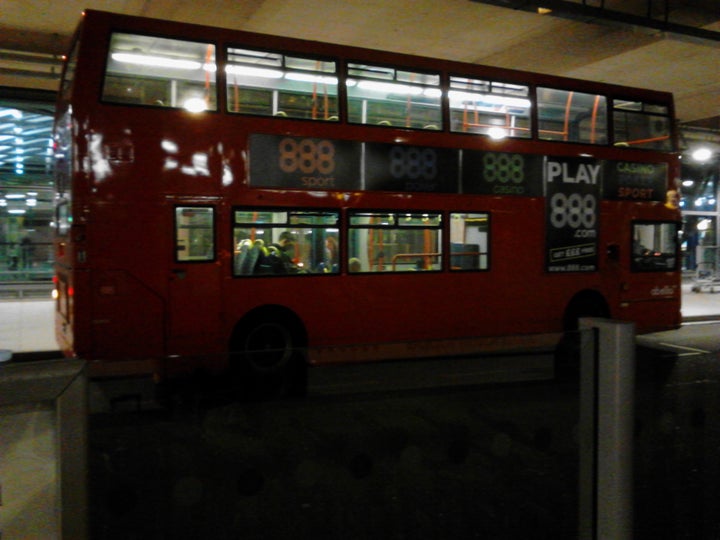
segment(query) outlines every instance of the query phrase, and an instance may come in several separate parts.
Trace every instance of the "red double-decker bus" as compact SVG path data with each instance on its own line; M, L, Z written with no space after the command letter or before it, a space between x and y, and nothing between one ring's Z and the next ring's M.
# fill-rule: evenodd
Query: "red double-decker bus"
M449 355L550 345L581 316L606 316L635 322L639 331L670 329L680 324L679 212L674 201L678 169L671 95L667 93L251 33L89 11L83 15L62 79L56 122L57 337L64 354L89 360L93 376L148 373L162 375L199 368L231 369L245 377L287 379L308 365Z

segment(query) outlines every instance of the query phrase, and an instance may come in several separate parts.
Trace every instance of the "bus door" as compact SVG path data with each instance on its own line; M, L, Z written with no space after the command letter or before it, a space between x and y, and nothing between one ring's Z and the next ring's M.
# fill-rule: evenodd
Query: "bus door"
M219 330L220 294L220 268L217 257L215 227L217 218L215 206L183 204L174 207L173 225L174 235L174 259L169 273L168 340L168 354L201 354L207 351L207 344L212 343Z

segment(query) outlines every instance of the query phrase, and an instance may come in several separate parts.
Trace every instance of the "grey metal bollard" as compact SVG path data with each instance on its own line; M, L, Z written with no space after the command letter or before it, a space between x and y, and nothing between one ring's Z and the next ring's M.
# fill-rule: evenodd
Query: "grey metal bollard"
M633 323L593 318L580 319L581 345L579 445L580 455L580 486L579 539L584 540L631 540L633 536L633 466L635 351L635 328Z

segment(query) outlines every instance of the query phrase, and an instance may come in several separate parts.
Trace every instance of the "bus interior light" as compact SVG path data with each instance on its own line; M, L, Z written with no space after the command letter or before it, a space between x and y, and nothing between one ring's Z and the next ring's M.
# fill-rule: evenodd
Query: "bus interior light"
M505 107L513 107L527 109L531 109L531 103L529 99L491 94L483 94L451 90L449 93L452 108L473 107L489 109L495 110L498 106Z
M184 108L190 112L196 113L206 111L206 101L202 98L195 97L187 99L184 103Z
M179 69L188 70L196 70L201 68L203 64L197 61L192 60L176 59L159 56L154 56L132 53L112 53L112 59L118 62L153 67L158 67Z
M692 156L695 161L702 163L706 162L710 160L712 156L712 152L709 148L705 147L701 147L693 151Z
M289 80L301 82L306 82L322 84L334 85L338 85L338 79L334 77L318 75L314 75L309 73L293 72L289 72L285 74L285 78Z
M490 127L487 132L491 139L496 140L501 140L507 137L507 130L499 127Z
M275 79L283 78L284 74L283 71L265 68L260 68L238 65L227 65L225 70L227 74L245 76Z
M391 83L365 80L361 80L358 84L358 88L375 92L379 92L409 95L420 95L423 93L423 89L419 86L415 86Z

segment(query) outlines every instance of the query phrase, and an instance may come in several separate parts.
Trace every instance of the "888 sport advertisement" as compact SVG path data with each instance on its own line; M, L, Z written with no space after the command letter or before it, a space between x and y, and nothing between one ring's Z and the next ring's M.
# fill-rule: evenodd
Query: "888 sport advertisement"
M598 262L598 231L600 192L603 164L591 159L547 156L545 160L544 169L544 179L546 199L546 268L547 272L592 272L597 270Z

